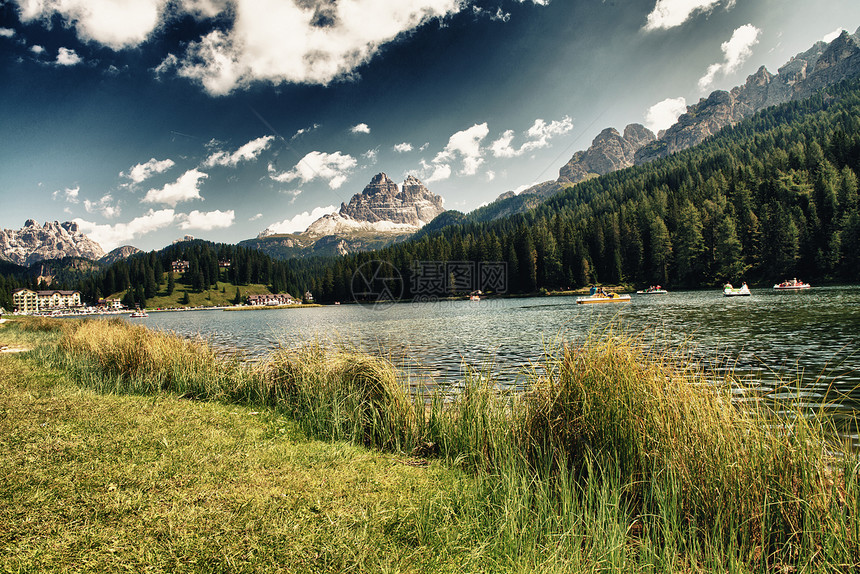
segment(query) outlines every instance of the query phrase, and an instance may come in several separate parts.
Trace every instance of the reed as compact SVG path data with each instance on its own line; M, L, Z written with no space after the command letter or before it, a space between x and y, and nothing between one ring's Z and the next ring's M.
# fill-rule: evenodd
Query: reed
M392 450L402 450L414 444L416 429L416 413L405 386L391 363L382 359L342 348L327 353L318 343L296 350L280 349L269 360L266 387L267 403L284 408L300 421L306 430L316 435L335 440L348 440L369 446Z
M739 384L729 376L715 382L710 374L685 367L688 358L645 344L641 338L610 330L550 353L534 368L527 391L518 395L499 390L489 372L469 372L459 392L413 397L389 360L342 348L327 349L317 342L298 349L280 349L260 365L216 354L208 344L113 321L84 321L63 334L54 350L41 350L42 356L65 366L83 382L110 393L174 393L186 397L266 406L290 414L306 432L319 437L442 460L472 477L419 504L392 529L395 535L444 554L451 544L480 544L480 559L503 570L513 562L546 571L566 562L604 571L757 571L775 568L825 572L860 568L860 458L839 437L825 412L742 389L753 400L733 402Z
M80 321L60 338L55 349L45 351L45 356L71 371L81 380L101 392L147 394L170 392L182 396L201 399L221 399L232 385L246 385L247 379L255 375L254 370L243 365L238 357L218 355L206 341L182 338L169 333L155 332L141 326L129 325L121 319Z

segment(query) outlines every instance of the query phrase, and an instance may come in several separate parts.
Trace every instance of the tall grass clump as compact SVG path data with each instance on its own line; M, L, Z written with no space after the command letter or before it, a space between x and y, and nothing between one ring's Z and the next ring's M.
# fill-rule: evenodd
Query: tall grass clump
M47 358L57 361L77 375L79 380L88 383L101 392L151 394L163 391L193 398L208 399L223 398L228 389L236 385L243 385L245 380L253 377L254 373L235 358L220 356L206 342L182 338L172 334L152 331L142 326L130 325L119 319L105 320L87 320L80 322L76 328L68 330L59 340L55 350L46 354Z
M47 317L31 317L21 316L12 318L6 318L0 326L0 344L5 344L29 346L53 342L63 334L74 328L73 322L67 320Z
M857 468L846 462L858 459L839 439L823 411L806 412L796 404L768 402L764 399L739 403L733 401L731 379L716 383L703 373L681 369L682 357L647 349L640 340L608 334L577 347L567 346L520 400L514 422L521 451L531 469L545 479L562 476L581 485L603 480L604 473L610 473L630 511L630 523L641 526L644 536L659 546L683 533L689 533L683 545L688 549L704 544L712 548L730 549L746 557L756 556L765 563L794 564L822 559L838 564L856 563L860 554L855 513L857 502ZM837 531L842 549L830 548L832 555L825 557L821 552L833 542Z
M287 410L312 434L335 440L348 440L369 446L397 450L409 449L414 444L418 413L404 383L391 363L381 358L341 348L327 351L318 343L298 349L279 349L270 359L267 366L268 375L260 393L261 402L278 405Z

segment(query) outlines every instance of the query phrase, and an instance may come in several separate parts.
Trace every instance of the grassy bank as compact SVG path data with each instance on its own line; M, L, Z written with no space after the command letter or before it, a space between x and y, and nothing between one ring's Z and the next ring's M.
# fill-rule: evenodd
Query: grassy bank
M311 437L326 440L315 448L347 451L341 464L306 471L309 480L331 480L334 491L348 497L337 485L353 459L394 460L424 478L408 486L402 481L379 495L376 513L344 509L343 514L360 516L361 556L323 564L327 569L480 571L735 572L841 572L860 568L858 457L836 438L823 412L802 412L766 398L733 404L730 379L716 385L702 374L677 368L679 357L652 351L640 341L609 332L593 337L582 346L561 348L532 372L529 392L516 396L498 392L490 379L475 373L451 401L438 396L411 397L395 368L380 358L310 345L300 350L280 350L260 365L217 354L204 342L185 340L118 321L84 321L50 333L52 341L19 359L2 359L22 369L37 364L107 398L61 386L93 403L116 404L103 410L101 424L127 428L130 411L164 402L225 417L215 426L230 435L238 428L225 413L262 413L252 420L262 428L273 448L300 448ZM176 451L175 465L194 468L203 454L221 447L239 457L251 448L250 443L203 443L199 453ZM291 505L270 509L258 501L242 519L292 521L302 509ZM14 550L29 526L15 515L15 495L3 494L18 535L2 542ZM227 467L211 471L237 489L253 478ZM61 448L55 462L76 473L90 462L64 456ZM327 541L321 535L308 545L349 545L350 536ZM181 426L181 436L204 439L196 423ZM265 467L276 473L286 459L280 454L267 459ZM146 441L152 433L133 427L127 440ZM120 449L116 464L128 464L134 450ZM258 545L265 536L252 529L245 538ZM0 422L14 425L22 415L16 411ZM204 536L190 521L181 532ZM3 455L14 458L19 448L8 444ZM296 560L305 554L291 554L278 560ZM274 559L275 549L256 551ZM34 371L18 380L41 377ZM94 531L112 527L104 521Z

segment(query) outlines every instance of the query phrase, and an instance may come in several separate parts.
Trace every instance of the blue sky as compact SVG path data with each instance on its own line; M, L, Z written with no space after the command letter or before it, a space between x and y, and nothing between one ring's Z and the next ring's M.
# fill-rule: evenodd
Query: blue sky
M773 73L792 56L844 28L853 33L860 24L860 3L855 0L396 0L0 0L0 228L18 229L26 219L73 221L108 250L124 243L155 250L186 234L217 241L236 242L268 229L298 231L360 191L375 173L383 171L398 182L413 173L444 198L446 208L470 211L504 193L557 177L558 169L605 127L641 122L655 129L666 128L683 109L715 89L730 89L763 64Z

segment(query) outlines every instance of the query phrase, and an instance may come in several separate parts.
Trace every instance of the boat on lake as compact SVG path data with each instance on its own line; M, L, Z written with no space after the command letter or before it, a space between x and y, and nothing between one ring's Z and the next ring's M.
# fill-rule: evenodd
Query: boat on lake
M601 287L592 287L589 296L585 297L578 297L575 302L579 304L619 303L628 302L632 299L628 294L620 295L614 292L605 292Z
M795 278L784 281L773 286L775 290L795 291L812 288L810 284L799 281Z
M148 317L148 315L145 310L138 309L136 310L130 314L130 318L144 318Z
M739 296L750 296L751 294L750 290L745 282L740 288L736 288L731 285L731 283L727 283L724 287L723 292L724 296L728 297Z
M653 295L656 294L668 294L668 291L664 289L659 285L655 286L651 286L646 289L636 291L637 294Z

